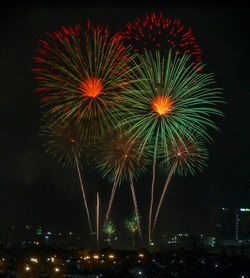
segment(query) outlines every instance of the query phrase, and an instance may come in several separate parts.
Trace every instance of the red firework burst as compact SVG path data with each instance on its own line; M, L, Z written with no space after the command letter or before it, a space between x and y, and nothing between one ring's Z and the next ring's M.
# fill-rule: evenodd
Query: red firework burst
M121 99L122 93L128 81L129 63L134 58L130 54L131 48L125 47L119 34L112 35L107 27L99 25L96 28L89 23L85 31L78 25L74 27L62 27L61 30L52 33L48 33L49 38L47 42L40 40L41 46L39 50L39 57L34 58L39 64L39 68L34 69L37 73L38 87L37 91L40 92L42 104L46 107L48 112L55 114L63 120L73 116L78 116L82 121L89 136L90 135L105 130L107 126L116 121L116 116L113 107L118 107Z
M121 34L124 40L129 42L134 48L138 52L144 52L145 50L152 51L158 50L163 53L167 53L171 48L177 53L183 54L187 53L192 55L192 60L190 61L194 64L201 62L201 58L202 52L199 46L196 42L196 40L192 33L192 28L187 28L182 24L180 20L176 19L173 20L169 18L164 17L160 12L158 16L154 12L150 15L146 14L143 18L138 18L133 22L129 22L126 26L126 30L122 31Z

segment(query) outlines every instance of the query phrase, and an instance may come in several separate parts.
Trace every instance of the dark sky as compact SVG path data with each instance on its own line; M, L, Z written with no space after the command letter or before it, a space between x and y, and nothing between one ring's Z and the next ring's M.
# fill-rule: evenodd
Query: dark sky
M88 19L110 26L115 31L121 28L129 21L153 11L160 11L167 17L181 19L185 26L191 27L196 38L203 51L203 60L207 65L207 71L215 73L217 85L223 88L225 99L228 103L222 107L226 118L216 118L216 122L220 129L220 132L210 131L215 141L209 147L210 157L209 166L202 174L186 177L175 176L172 180L161 212L156 235L166 232L212 233L214 226L214 208L221 205L236 206L250 205L249 182L248 144L249 78L249 9L240 3L231 5L197 4L161 4L157 2L150 5L128 2L119 5L111 2L101 6L97 1L87 5L69 1L62 5L58 0L53 4L20 4L16 6L8 5L2 9L1 20L0 68L1 108L0 129L1 127L0 184L0 216L1 220L0 235L5 236L8 227L14 223L20 231L27 224L42 225L58 231L72 231L85 236L88 230L87 220L83 206L78 178L74 169L64 169L44 153L41 139L38 135L41 113L37 97L34 91L36 84L31 69L34 65L33 57L37 55L38 39L46 39L46 32L53 32L64 26L79 24L85 25ZM104 181L93 169L85 168L83 176L90 205L91 215L93 219L96 192L100 191L102 214L107 206L111 185ZM118 191L113 207L112 213L121 237L123 232L124 219L132 212L133 206L128 185L124 184ZM136 185L139 209L142 215L142 221L146 226L146 215L148 211L151 170ZM160 190L165 177L159 174L156 186Z

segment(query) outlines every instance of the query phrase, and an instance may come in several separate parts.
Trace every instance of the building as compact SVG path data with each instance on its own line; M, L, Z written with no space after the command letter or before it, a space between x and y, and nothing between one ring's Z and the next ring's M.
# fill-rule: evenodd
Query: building
M210 247L214 247L216 240L216 238L211 236L206 236L202 234L190 234L180 233L170 238L169 239L167 242L169 246L187 248L197 248Z
M220 209L218 222L216 225L216 231L217 237L219 241L224 241L226 240L231 241L233 240L237 242L240 241L250 240L250 209L248 208L242 208L234 209L226 207L223 207Z

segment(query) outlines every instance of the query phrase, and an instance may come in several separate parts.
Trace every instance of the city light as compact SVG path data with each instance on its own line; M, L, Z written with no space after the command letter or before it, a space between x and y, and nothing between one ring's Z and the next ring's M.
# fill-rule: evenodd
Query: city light
M59 272L60 271L59 267L55 267L54 271L55 269L55 272Z
M93 258L97 260L98 258L99 260L99 255L93 255Z
M38 263L38 259L36 258L32 258L34 257L30 258L30 261L34 263Z
M243 211L249 212L250 210L249 208L240 208L240 211L244 212Z
M110 259L114 259L114 255L113 254L109 254L108 256Z
M223 207L222 206L222 210L229 210L229 208Z
M138 255L141 259L142 257L143 259L144 255L143 253L139 253Z
M25 269L26 271L30 271L30 267L28 266L26 266Z

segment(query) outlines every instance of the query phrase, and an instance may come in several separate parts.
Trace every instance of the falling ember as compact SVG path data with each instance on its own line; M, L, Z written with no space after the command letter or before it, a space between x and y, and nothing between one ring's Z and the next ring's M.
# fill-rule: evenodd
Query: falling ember
M155 97L151 105L154 111L158 113L160 115L164 115L169 114L172 110L173 109L172 105L173 103L170 98L169 98L165 96L158 96L156 97Z
M83 81L80 87L80 90L83 92L84 96L89 97L95 98L96 97L102 92L103 86L101 79L98 79L94 77L92 77L88 79L84 81Z

